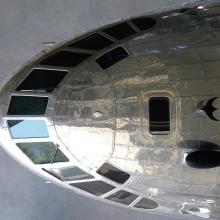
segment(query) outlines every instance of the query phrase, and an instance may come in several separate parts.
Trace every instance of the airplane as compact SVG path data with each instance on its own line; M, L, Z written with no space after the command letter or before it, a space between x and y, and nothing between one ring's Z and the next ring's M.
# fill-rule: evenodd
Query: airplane
M5 79L0 91L1 119L0 133L1 137L1 159L3 166L1 171L0 206L3 219L95 219L99 218L118 219L220 219L220 85L219 63L220 57L220 3L204 1L168 10L134 16L104 25L70 39L57 43L46 41L46 48L26 62L9 77Z

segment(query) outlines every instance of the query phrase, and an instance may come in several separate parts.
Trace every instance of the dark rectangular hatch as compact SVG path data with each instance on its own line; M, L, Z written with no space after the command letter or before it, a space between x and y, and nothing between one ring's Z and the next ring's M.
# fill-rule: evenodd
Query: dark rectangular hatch
M170 132L170 109L169 98L165 97L151 97L149 100L149 129L150 133L155 134L162 134Z

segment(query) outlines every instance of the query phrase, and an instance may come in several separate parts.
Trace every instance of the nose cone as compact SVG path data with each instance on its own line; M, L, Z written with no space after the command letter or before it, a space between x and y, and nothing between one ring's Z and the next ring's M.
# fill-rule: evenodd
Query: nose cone
M55 183L93 198L97 198L104 202L136 209L154 209L162 213L201 214L207 200L213 200L214 204L208 204L211 215L218 215L220 210L213 206L220 203L218 185L220 181L219 175L220 141L219 135L220 129L219 123L220 93L220 77L219 73L220 57L219 49L220 43L219 37L220 32L216 25L220 21L215 12L220 8L211 7L207 10L195 7L131 19L107 26L65 43L46 52L23 68L1 91L0 97L2 124L3 145L22 163L38 171L44 178L48 178ZM193 207L185 210L181 209L186 203ZM206 168L212 168L209 172Z

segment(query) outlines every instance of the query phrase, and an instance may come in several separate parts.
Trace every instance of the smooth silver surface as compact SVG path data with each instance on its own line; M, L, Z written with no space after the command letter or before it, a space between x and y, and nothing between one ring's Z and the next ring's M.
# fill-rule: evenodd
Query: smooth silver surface
M218 219L219 213L219 168L208 170L195 170L186 166L184 162L184 153L190 149L189 145L183 144L185 140L200 140L212 142L219 144L219 124L210 120L206 115L198 113L198 104L214 96L219 96L219 75L218 71L219 63L219 17L206 18L205 10L202 16L183 15L162 19L162 14L158 15L158 25L149 32L141 34L119 43L129 52L130 56L126 59L104 71L93 60L105 51L99 52L78 67L70 70L71 74L64 80L56 91L51 95L47 115L55 127L59 137L77 160L85 166L94 171L104 162L108 161L120 168L132 174L132 178L126 183L125 187L148 196L152 196L159 202L161 209L156 213L148 213L122 207L84 196L56 185L38 177L19 165L1 150L3 168L0 173L2 182L0 206L3 219L95 219L99 218L120 219L179 219L194 218L198 213L198 207L202 210L207 209L211 212L200 217ZM151 136L148 131L147 104L148 98L153 94L158 96L166 94L170 98L172 110L171 125L171 133L167 135ZM6 87L1 94L1 116L5 116L11 92L36 63L24 68ZM219 100L215 100L215 107L219 108ZM13 170L13 175L8 175L8 170ZM220 117L217 110L215 116ZM21 198L26 202L20 203ZM181 214L189 214L182 217Z

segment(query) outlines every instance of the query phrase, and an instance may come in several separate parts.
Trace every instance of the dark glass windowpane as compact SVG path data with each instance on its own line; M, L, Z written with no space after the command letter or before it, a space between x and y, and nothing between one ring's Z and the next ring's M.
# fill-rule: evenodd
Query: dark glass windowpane
M58 148L53 160L53 163L62 162L68 162L69 160L63 153L59 148Z
M151 97L149 101L149 121L150 125L149 128L151 133L164 132L169 132L170 130L170 114L169 99L166 97Z
M45 169L45 171L46 171L52 175L63 181L70 181L77 180L90 179L94 178L93 176L85 172L79 168L75 166L72 167L58 168Z
M189 8L183 8L179 10L179 13L187 13L191 11L193 9Z
M57 146L51 142L34 142L30 143L18 143L16 144L35 164L43 164L50 163L55 162L53 163L60 162L64 162L68 161L68 159L58 148L57 150ZM54 157L57 151L59 151L60 156L62 153L62 161L60 160L58 161L54 160Z
M128 205L130 205L138 196L136 195L123 190L121 190L113 194L106 198L109 200L120 203Z
M97 172L98 173L101 175L102 175L116 182L121 183L125 183L128 179L130 176L129 174L111 165L107 163L106 163L102 165Z
M123 59L127 57L128 57L128 53L126 51L123 47L117 47L103 55L97 59L96 60L97 63L104 69L106 69Z
M40 138L49 137L49 135L46 124L44 120L8 120L7 122L9 127L10 133L13 139L14 138Z
M73 47L77 48L93 50L100 50L112 44L113 42L110 40L99 34L95 33L74 43L70 45L69 46L69 47Z
M48 97L43 97L25 96L12 96L11 98L9 107L7 115L44 115L45 113L48 101Z
M41 90L49 92L53 91L64 77L66 76L68 72L66 71L52 70L38 69L34 69L24 80L17 88L16 90L19 91L26 91Z
M109 35L115 38L116 39L121 40L132 35L136 33L131 27L128 23L120 23L122 24L118 24L112 27L110 27L102 31Z
M71 185L85 191L95 195L100 196L114 189L115 187L111 185L101 181L92 181L90 182L85 182L70 184Z
M136 203L134 207L138 208L149 209L154 209L158 207L158 203L150 199L144 198L142 199L138 202Z
M42 65L61 66L66 67L74 67L76 66L86 59L91 56L91 54L83 53L74 52L66 51L61 51L57 53L53 55L52 55L41 62Z
M156 24L156 20L152 18L146 17L142 17L138 18L132 19L132 21L140 30L144 30L148 29L152 27Z

